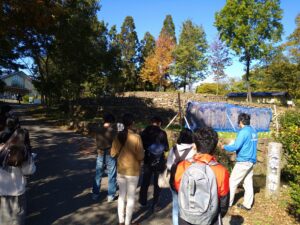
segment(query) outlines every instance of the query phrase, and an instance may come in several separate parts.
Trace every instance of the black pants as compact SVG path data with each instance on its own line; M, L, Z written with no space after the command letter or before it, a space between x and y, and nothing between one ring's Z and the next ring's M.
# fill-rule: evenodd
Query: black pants
M149 186L151 182L152 176L153 176L154 193L153 196L153 205L157 204L159 197L160 192L161 190L159 186L158 185L158 180L159 172L150 167L148 164L144 164L144 171L141 186L140 192L139 201L140 204L145 205L147 204L147 194Z

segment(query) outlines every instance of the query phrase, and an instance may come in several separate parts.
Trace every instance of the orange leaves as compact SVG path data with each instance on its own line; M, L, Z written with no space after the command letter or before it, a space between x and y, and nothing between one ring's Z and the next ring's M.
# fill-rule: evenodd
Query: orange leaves
M172 38L167 35L163 33L162 33L156 42L156 46L153 54L150 55L146 58L144 66L142 69L141 73L141 77L143 81L148 81L155 85L166 85L167 83L165 76L168 72L171 63L172 63L174 59L172 54L174 50L175 46L175 42Z

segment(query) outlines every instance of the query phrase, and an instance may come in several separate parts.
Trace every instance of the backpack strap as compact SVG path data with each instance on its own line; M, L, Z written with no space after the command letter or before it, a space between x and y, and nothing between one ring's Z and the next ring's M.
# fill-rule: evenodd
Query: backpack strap
M219 163L213 160L212 160L206 164L210 165L208 166L215 166L219 164Z
M180 161L184 160L189 153L191 151L192 147L190 147L182 150L185 152L180 156L177 148L177 145L175 145L173 149L175 157L174 163L175 161L176 163Z

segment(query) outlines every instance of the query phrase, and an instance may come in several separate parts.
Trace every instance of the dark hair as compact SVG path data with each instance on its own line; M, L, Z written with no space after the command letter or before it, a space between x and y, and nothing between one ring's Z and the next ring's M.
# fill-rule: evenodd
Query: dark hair
M250 125L250 121L251 117L249 114L244 113L240 113L238 116L238 125L241 121L243 125Z
M196 145L197 149L197 152L203 153L214 154L218 141L218 135L216 131L215 131L210 127L203 127L205 128L200 128L195 131L193 135L193 140Z
M120 132L119 132L117 137L119 141L122 144L120 145L124 145L127 139L128 133L128 128L133 124L134 120L133 115L129 113L127 113L123 115L122 120L124 126L124 130Z
M22 165L24 162L28 160L28 156L26 154L26 149L24 145L12 145L14 146L10 146L10 149L7 161L7 165L10 166L18 167Z
M7 128L11 130L15 129L17 124L16 123L16 119L14 118L7 118L6 123Z
M191 130L186 128L184 128L180 133L178 138L177 140L177 144L183 144L181 143L192 144L193 142L193 134Z
M114 123L115 122L115 118L113 114L109 113L105 113L103 117L104 123Z
M163 121L162 121L161 117L157 116L153 116L150 121L152 122L150 123L161 123L161 125Z

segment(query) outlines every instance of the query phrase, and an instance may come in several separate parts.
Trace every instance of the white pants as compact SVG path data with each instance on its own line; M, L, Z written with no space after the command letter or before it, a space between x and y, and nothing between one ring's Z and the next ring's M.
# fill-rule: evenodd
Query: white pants
M125 221L125 225L130 225L131 223L132 215L134 210L135 200L135 193L137 186L139 178L139 176L129 176L118 174L117 179L119 187L118 207L118 211L119 223L124 223ZM126 217L125 214L125 202L127 202L126 207ZM127 195L127 200L126 198Z
M230 201L229 205L232 206L234 199L236 189L243 179L243 186L245 191L243 204L245 207L250 209L252 205L254 197L253 184L253 163L249 162L237 162L234 167L230 176Z

